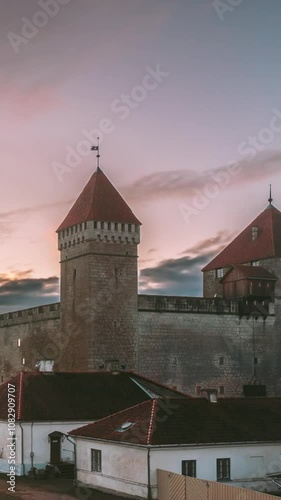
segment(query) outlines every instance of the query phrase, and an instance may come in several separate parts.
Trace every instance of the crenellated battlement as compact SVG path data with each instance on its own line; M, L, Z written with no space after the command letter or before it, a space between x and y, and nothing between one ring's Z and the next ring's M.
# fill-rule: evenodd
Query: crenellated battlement
M239 305L238 301L232 300L228 300L217 298L211 298L213 299L198 297L174 296L148 295L139 295L138 302L139 311L173 312L199 313L214 314L239 314Z
M147 295L138 295L138 311L144 311L167 312L197 313L208 314L228 314L243 316L251 315L252 316L261 316L274 315L275 311L274 302L264 301L259 303L255 301L250 302L237 299L209 298L197 297L175 296Z
M140 241L140 226L136 224L121 223L117 222L88 221L69 227L58 232L58 248L60 251L83 244L85 242L90 240L117 243L124 243L138 245Z
M60 302L56 303L34 307L22 310L5 313L0 315L0 327L2 327L14 325L34 322L60 318Z

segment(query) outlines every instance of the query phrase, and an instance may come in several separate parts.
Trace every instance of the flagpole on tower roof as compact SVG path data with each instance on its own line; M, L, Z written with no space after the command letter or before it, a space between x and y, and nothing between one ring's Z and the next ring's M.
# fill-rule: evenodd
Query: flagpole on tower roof
M97 156L96 154L97 162L97 170L99 170L100 166L100 150L99 137L97 137L97 145L91 147L91 151L97 151Z
M273 199L272 197L272 194L271 183L270 186L270 195L268 200L271 207Z

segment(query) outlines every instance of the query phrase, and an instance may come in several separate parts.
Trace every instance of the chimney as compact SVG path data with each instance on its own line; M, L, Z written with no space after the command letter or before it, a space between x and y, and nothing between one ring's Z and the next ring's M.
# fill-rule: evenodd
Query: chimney
M36 364L36 369L37 367L39 371L47 374L54 373L54 360L39 360Z
M216 403L218 402L217 393L218 393L217 389L207 388L205 389L201 389L201 393L202 397L204 397L211 403ZM202 393L206 393L206 395L202 395Z

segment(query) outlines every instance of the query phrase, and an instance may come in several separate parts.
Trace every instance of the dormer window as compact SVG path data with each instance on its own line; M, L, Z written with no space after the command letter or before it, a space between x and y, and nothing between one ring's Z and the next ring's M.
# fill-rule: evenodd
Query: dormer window
M216 269L216 278L218 279L222 278L224 274L224 269L222 268L218 268L220 269Z
M255 241L257 239L258 235L258 228L257 226L253 226L252 229L252 240Z

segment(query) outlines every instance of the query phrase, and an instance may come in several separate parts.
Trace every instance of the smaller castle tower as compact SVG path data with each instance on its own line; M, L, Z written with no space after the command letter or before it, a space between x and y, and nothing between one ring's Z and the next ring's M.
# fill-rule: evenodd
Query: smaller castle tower
M232 270L233 266L258 266L259 269L248 274L248 278L251 278L250 286L255 287L254 280L259 281L258 286L262 287L261 281L271 277L266 273L270 272L275 279L274 291L275 297L281 297L281 212L272 205L273 200L270 187L269 203L265 210L258 215L253 222L248 225L237 237L208 264L203 269L204 297L225 296L223 282L226 275ZM272 294L271 285L267 283L268 289L264 295ZM234 286L232 296L237 296L234 292ZM237 275L237 280L242 278ZM236 285L232 279L232 285ZM263 268L265 271L263 275Z
M137 283L138 279L137 258L137 248L140 241L140 223L127 204L99 167L98 167L57 231L59 248L61 255L61 323L63 335L67 337L67 346L64 359L64 369L94 370L101 369L137 369L137 322L138 300Z

